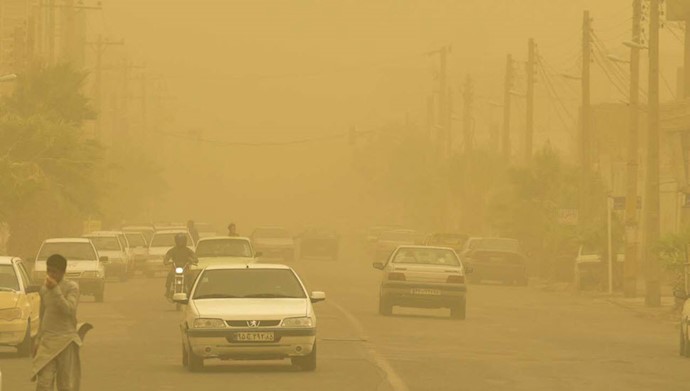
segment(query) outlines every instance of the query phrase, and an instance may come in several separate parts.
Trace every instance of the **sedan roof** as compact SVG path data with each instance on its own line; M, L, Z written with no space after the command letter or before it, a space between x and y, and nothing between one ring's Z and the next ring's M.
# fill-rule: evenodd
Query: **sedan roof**
M45 240L44 243L90 243L90 240L87 238L51 238Z
M254 263L252 264L224 264L212 265L208 266L205 270L219 270L242 269L273 269L288 270L292 269L288 266L279 264L262 264Z

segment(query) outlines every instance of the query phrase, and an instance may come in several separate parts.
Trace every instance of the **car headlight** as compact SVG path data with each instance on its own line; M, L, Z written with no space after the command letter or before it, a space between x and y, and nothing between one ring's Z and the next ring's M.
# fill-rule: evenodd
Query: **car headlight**
M284 319L282 323L282 327L299 328L306 328L313 327L313 319L309 317L297 317L293 318L288 318Z
M0 310L0 319L2 320L9 321L13 321L19 319L21 319L23 314L21 309L17 307L13 308L5 309Z
M196 328L224 328L226 327L225 322L221 319L203 318L199 318L194 320L193 327Z
M97 271L86 271L82 273L81 277L84 278L100 278L100 273Z

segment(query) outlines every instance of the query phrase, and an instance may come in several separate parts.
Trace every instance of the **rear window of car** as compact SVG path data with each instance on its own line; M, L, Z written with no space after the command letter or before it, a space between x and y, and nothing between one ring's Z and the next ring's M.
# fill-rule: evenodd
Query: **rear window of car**
M151 241L151 247L175 247L175 242L174 238L179 233L156 233ZM191 238L187 234L187 246L190 246L193 242Z
M108 237L102 236L104 237L88 237L92 242L96 248L97 251L119 251L121 250L120 246L120 242L118 241L117 237Z
M263 298L267 299L274 298L306 298L306 293L293 271L288 269L222 269L220 270L206 270L200 275L193 295L193 299L218 298Z
M444 249L409 248L401 248L396 253L392 261L393 263L410 264L416 264L456 266L460 266L460 262L455 252Z
M127 233L125 234L130 245L134 247L139 247L146 246L146 241L142 234L136 233Z
M45 261L50 255L59 254L65 257L68 261L91 260L97 260L98 258L91 243L83 242L59 242L55 243L44 243L37 257L37 261Z

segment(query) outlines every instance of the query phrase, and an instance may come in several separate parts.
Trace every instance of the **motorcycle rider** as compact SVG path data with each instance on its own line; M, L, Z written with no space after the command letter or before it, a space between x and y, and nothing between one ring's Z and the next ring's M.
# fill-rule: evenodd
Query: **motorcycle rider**
M175 237L175 246L168 250L163 260L164 265L168 265L169 263L173 263L173 266L169 272L166 281L164 297L170 298L170 287L174 278L175 272L175 268L179 267L184 268L188 264L198 264L198 260L194 251L187 246L187 235L179 232Z

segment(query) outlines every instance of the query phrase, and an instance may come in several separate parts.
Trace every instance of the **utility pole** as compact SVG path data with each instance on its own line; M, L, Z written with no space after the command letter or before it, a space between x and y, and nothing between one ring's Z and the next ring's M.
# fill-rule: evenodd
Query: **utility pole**
M589 202L588 179L591 161L590 160L590 150L591 105L590 84L591 52L591 45L592 39L591 34L592 30L590 14L588 10L583 13L582 61L581 89L582 91L581 114L580 150L581 170L580 203L579 220L581 224L588 220L589 216Z
M96 139L101 141L102 135L102 109L103 105L102 92L102 83L103 63L102 59L106 49L108 46L117 45L124 45L124 41L112 42L114 41L104 40L99 34L97 41L89 44L95 45L96 57L96 62L94 72L94 97L97 113L96 124Z
M472 152L473 148L473 121L472 112L474 100L473 83L472 79L468 74L463 90L463 142L464 152L466 156Z
M527 81L526 96L526 118L525 141L525 163L527 164L531 161L533 153L534 116L534 93L535 77L536 45L534 39L530 37L528 44L528 60L526 66Z
M646 202L645 201L646 247L645 272L646 288L645 302L647 306L660 306L660 269L657 256L654 250L654 246L658 242L660 233L659 160L659 136L660 131L659 108L659 40L660 6L659 0L650 0L649 58L648 114L647 161Z
M625 297L633 297L637 296L638 246L638 221L637 214L639 139L639 96L640 74L640 55L642 7L642 0L633 0L633 13L632 42L630 56L630 114L628 138L627 165L625 218L626 238L623 291Z
M439 115L440 133L438 150L440 154L447 154L449 148L450 138L450 111L448 81L448 61L449 47L445 46L439 50L440 60L439 89Z
M506 163L510 163L511 151L510 128L511 106L511 92L513 85L514 76L512 55L507 54L506 69L504 87L504 106L503 122L502 145L502 151Z

